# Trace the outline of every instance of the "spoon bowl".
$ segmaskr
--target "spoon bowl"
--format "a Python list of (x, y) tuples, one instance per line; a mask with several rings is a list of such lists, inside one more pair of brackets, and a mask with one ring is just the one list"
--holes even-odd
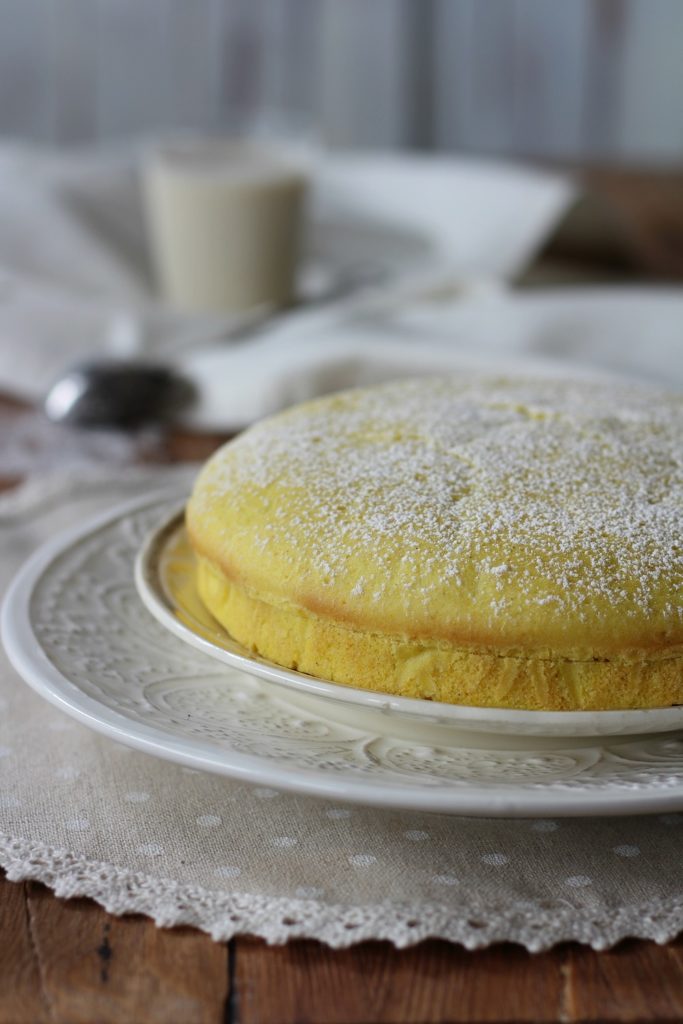
[(44, 401), (45, 413), (52, 422), (87, 427), (92, 426), (130, 428), (167, 421), (189, 406), (197, 397), (192, 383), (169, 367), (158, 364), (119, 360), (99, 360), (79, 364), (60, 377), (50, 389)]

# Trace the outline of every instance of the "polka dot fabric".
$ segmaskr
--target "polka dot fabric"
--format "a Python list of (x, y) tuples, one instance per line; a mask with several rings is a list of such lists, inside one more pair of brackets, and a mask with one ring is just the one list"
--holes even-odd
[[(115, 912), (134, 911), (149, 914), (160, 924), (189, 923), (221, 939), (246, 931), (279, 943), (295, 936), (311, 936), (339, 947), (370, 938), (386, 938), (401, 946), (434, 934), (474, 947), (508, 939), (538, 950), (571, 938), (603, 949), (629, 934), (666, 941), (683, 928), (683, 814), (621, 819), (487, 820), (369, 809), (295, 796), (187, 769), (132, 751), (81, 727), (32, 694), (0, 654), (0, 862), (12, 879), (39, 878), (64, 896), (90, 895)], [(29, 552), (55, 530), (116, 500), (114, 489), (102, 479), (70, 480), (47, 507), (37, 500), (14, 516), (11, 496), (0, 499), (0, 578), (4, 586)], [(145, 480), (138, 487), (151, 490), (156, 481)]]

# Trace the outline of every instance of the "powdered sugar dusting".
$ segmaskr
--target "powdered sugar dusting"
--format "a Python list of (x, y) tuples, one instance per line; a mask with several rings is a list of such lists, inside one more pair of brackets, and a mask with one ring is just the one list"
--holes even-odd
[[(648, 614), (656, 607), (667, 623), (682, 622), (683, 544), (683, 454), (682, 449), (683, 403), (680, 398), (624, 386), (598, 383), (491, 378), (470, 375), (404, 382), (319, 400), (257, 425), (219, 453), (206, 468), (196, 500), (198, 515), (214, 497), (246, 492), (257, 499), (262, 515), (244, 525), (245, 537), (268, 558), (270, 537), (277, 537), (279, 558), (288, 551), (293, 572), (328, 586), (344, 582), (349, 601), (380, 602), (385, 599), (384, 580), (391, 579), (406, 610), (429, 605), (435, 594), (456, 587), (460, 611), (485, 593), (491, 622), (510, 614), (510, 601), (579, 618), (619, 604), (627, 617)], [(228, 547), (236, 536), (233, 528), (224, 537)]]

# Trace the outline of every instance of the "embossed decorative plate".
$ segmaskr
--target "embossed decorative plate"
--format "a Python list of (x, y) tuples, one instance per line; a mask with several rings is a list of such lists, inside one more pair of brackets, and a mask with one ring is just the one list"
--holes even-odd
[(293, 689), (255, 675), (219, 661), (168, 632), (143, 606), (133, 579), (133, 562), (146, 536), (178, 506), (178, 497), (157, 496), (120, 509), (52, 541), (29, 560), (8, 593), (2, 615), (3, 640), (15, 667), (38, 693), (85, 724), (125, 744), (186, 765), (292, 791), (381, 806), (471, 815), (508, 816), (623, 814), (683, 809), (683, 736), (674, 732), (635, 736), (564, 738), (464, 731), (427, 718), (418, 723), (391, 710), (332, 700), (314, 689)]

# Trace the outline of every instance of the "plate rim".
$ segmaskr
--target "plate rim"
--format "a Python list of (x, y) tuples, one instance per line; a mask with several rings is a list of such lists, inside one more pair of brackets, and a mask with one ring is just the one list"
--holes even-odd
[(34, 552), (18, 571), (7, 590), (0, 614), (0, 633), (10, 662), (27, 684), (40, 696), (82, 724), (122, 744), (163, 759), (255, 784), (267, 784), (288, 792), (388, 809), (482, 817), (577, 817), (601, 814), (619, 816), (683, 810), (683, 781), (656, 792), (624, 788), (576, 792), (564, 791), (497, 789), (474, 783), (468, 790), (444, 786), (411, 790), (396, 783), (375, 783), (365, 778), (338, 774), (329, 776), (308, 769), (273, 767), (257, 756), (224, 749), (211, 753), (202, 741), (174, 736), (158, 726), (135, 722), (85, 693), (50, 661), (33, 629), (29, 612), (34, 589), (53, 562), (70, 548), (123, 517), (178, 496), (177, 488), (135, 498), (77, 524), (49, 539)]
[[(175, 616), (170, 606), (158, 592), (164, 592), (154, 561), (156, 552), (162, 556), (165, 534), (169, 538), (182, 528), (181, 518), (185, 507), (184, 503), (169, 513), (146, 536), (135, 558), (134, 575), (137, 592), (147, 609), (161, 625), (186, 643), (218, 661), (244, 672), (276, 683), (293, 690), (376, 710), (401, 712), (415, 718), (433, 718), (437, 710), (454, 725), (476, 722), (480, 732), (486, 732), (486, 722), (492, 727), (501, 722), (523, 726), (527, 722), (537, 731), (526, 733), (529, 737), (545, 735), (537, 730), (544, 725), (569, 729), (582, 726), (578, 732), (556, 732), (546, 734), (569, 739), (597, 735), (602, 738), (683, 730), (683, 706), (635, 709), (545, 711), (463, 705), (430, 701), (352, 687), (283, 667), (266, 659), (257, 659), (228, 650), (200, 635)], [(610, 723), (630, 722), (628, 731), (610, 733), (603, 728)], [(674, 724), (653, 726), (651, 721), (666, 716), (676, 719)], [(589, 731), (589, 724), (598, 720), (604, 725), (597, 734)], [(150, 579), (158, 580), (156, 588)]]

